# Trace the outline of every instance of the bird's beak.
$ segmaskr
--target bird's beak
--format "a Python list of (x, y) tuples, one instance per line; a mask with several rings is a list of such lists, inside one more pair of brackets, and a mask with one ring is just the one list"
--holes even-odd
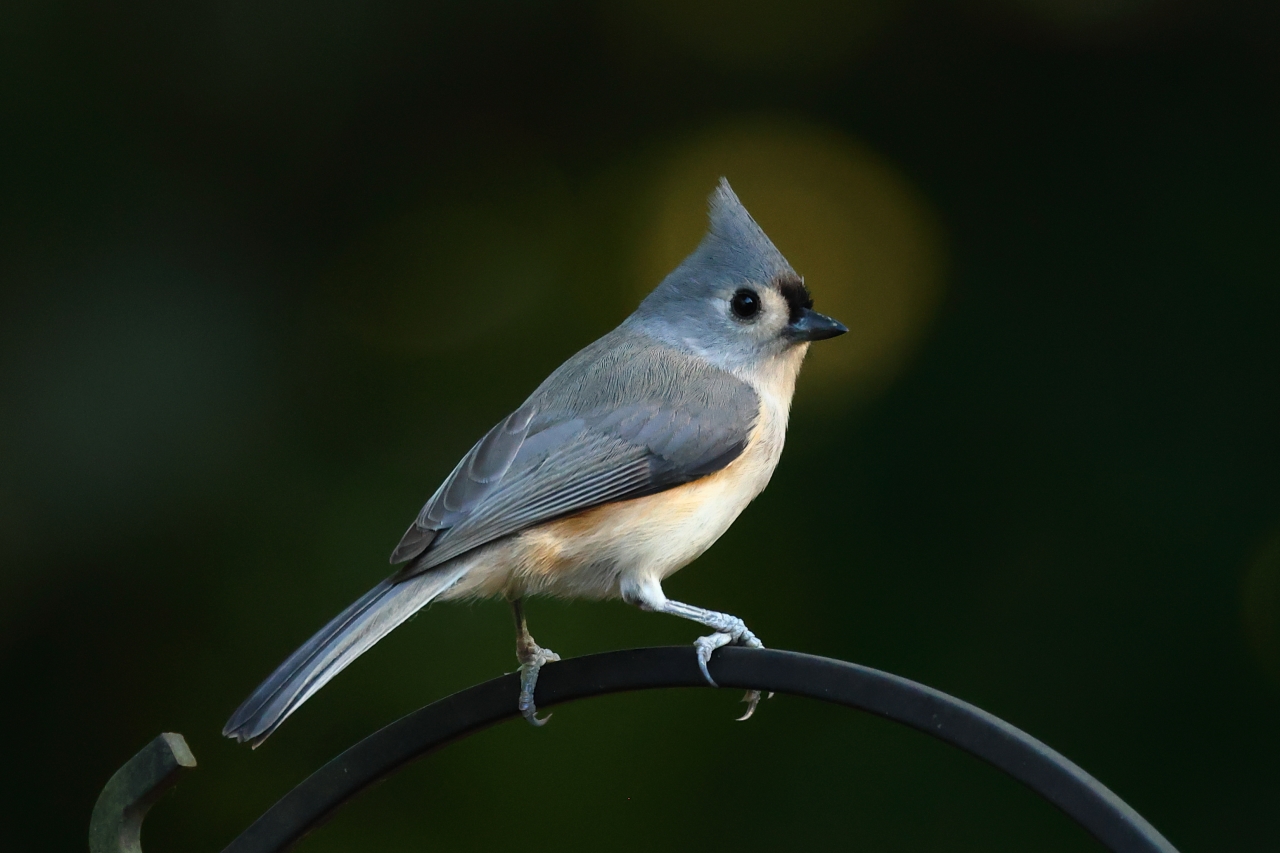
[(787, 326), (783, 333), (785, 337), (795, 342), (823, 340), (841, 335), (847, 332), (848, 328), (837, 320), (807, 308), (801, 310), (800, 317), (794, 322)]

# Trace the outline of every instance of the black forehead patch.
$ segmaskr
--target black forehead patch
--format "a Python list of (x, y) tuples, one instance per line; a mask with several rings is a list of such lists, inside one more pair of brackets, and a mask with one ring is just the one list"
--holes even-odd
[(789, 322), (794, 323), (799, 320), (804, 309), (813, 308), (813, 299), (802, 279), (793, 273), (785, 273), (775, 277), (774, 284), (787, 303), (789, 310)]

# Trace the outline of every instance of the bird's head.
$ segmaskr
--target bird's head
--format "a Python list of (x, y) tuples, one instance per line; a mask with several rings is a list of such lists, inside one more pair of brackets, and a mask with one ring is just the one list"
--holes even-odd
[(804, 282), (745, 209), (724, 178), (710, 198), (709, 229), (699, 246), (646, 298), (628, 322), (663, 342), (692, 352), (729, 369), (748, 369), (779, 360), (798, 363), (809, 342), (839, 336), (848, 330), (842, 323), (813, 310), (813, 300)]

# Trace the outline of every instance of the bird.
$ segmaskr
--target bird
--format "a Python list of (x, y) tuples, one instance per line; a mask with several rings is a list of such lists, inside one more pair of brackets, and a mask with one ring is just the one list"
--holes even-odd
[[(698, 247), (663, 280), (621, 324), (568, 359), (470, 449), (423, 507), (390, 556), (397, 570), (340, 613), (288, 657), (233, 713), (222, 734), (257, 748), (320, 687), (431, 601), (505, 598), (513, 610), (520, 678), (518, 710), (531, 724), (542, 725), (534, 699), (539, 670), (560, 656), (534, 641), (527, 624), (523, 600), (535, 595), (594, 600), (620, 599), (647, 611), (682, 617), (712, 630), (694, 642), (700, 674), (715, 687), (707, 665), (715, 649), (730, 644), (762, 649), (763, 644), (739, 617), (667, 598), (661, 582), (702, 555), (766, 486), (781, 456), (797, 377), (810, 343), (844, 334), (847, 326), (814, 310), (809, 288), (740, 202), (724, 177), (709, 197), (708, 228)], [(753, 714), (761, 694), (749, 690), (744, 720)]]

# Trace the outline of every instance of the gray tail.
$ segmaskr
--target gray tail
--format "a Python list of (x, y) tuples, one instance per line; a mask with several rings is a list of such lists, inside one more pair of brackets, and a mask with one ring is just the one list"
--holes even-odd
[(257, 747), (292, 713), (317, 691), (355, 659), (454, 583), (466, 570), (461, 567), (448, 565), (402, 580), (399, 573), (377, 585), (332, 620), (284, 661), (244, 702), (233, 714), (222, 731), (223, 735)]

